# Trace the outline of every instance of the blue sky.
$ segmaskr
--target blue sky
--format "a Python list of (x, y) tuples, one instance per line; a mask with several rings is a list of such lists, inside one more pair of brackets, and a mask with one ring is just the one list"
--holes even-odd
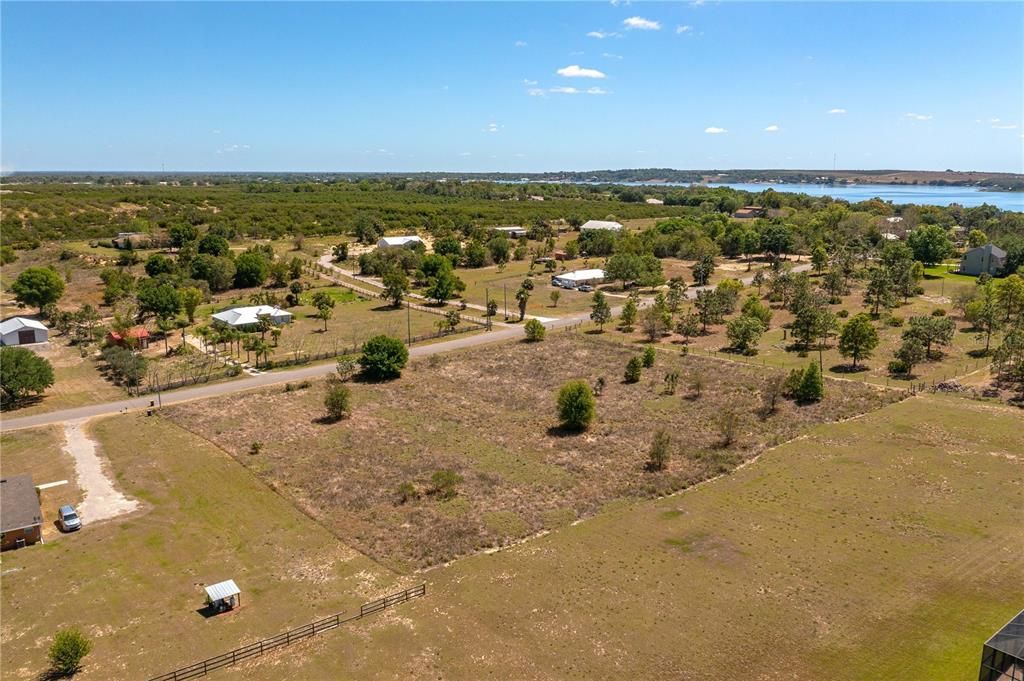
[(839, 167), (1024, 171), (1024, 3), (747, 3), (706, 1), (671, 3), (135, 3), (3, 3), (0, 162), (4, 170), (180, 170), (527, 171), (637, 167), (716, 168), (831, 168), (836, 153)]

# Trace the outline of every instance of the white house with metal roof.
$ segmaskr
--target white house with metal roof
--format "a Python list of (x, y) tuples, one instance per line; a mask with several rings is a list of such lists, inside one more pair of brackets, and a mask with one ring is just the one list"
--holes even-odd
[(23, 317), (14, 317), (0, 322), (0, 345), (10, 346), (36, 344), (48, 342), (48, 330), (46, 326), (35, 320)]
[(622, 224), (614, 221), (589, 220), (579, 227), (581, 231), (593, 230), (597, 230), (620, 231), (624, 228)]
[(377, 245), (379, 248), (390, 247), (401, 247), (412, 246), (418, 244), (423, 244), (425, 247), (425, 243), (419, 236), (413, 235), (407, 236), (383, 237), (378, 241)]
[(605, 272), (601, 269), (583, 269), (575, 271), (567, 272), (553, 276), (551, 280), (552, 285), (564, 288), (576, 288), (580, 285), (602, 283), (605, 279)]
[(266, 305), (256, 305), (229, 309), (212, 315), (214, 323), (238, 329), (245, 329), (255, 327), (259, 322), (259, 318), (264, 315), (269, 317), (271, 322), (276, 325), (283, 325), (291, 322), (293, 317), (291, 313), (274, 306)]

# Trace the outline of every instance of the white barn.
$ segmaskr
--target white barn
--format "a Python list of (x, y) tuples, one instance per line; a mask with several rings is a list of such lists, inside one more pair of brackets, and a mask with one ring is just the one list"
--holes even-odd
[(620, 223), (612, 221), (590, 220), (583, 224), (580, 228), (581, 231), (594, 230), (600, 230), (619, 231), (623, 230), (623, 225)]
[(583, 269), (552, 276), (551, 281), (552, 285), (564, 288), (576, 288), (580, 285), (602, 283), (605, 279), (605, 272), (601, 269)]
[(0, 345), (7, 346), (27, 345), (48, 342), (48, 328), (41, 323), (32, 319), (21, 317), (14, 317), (0, 322)]
[(378, 248), (391, 247), (403, 247), (418, 244), (426, 245), (423, 240), (418, 236), (412, 235), (411, 236), (383, 237), (377, 243)]
[(259, 317), (265, 315), (269, 316), (271, 322), (276, 325), (283, 325), (291, 322), (293, 317), (291, 313), (276, 307), (268, 305), (260, 305), (234, 308), (212, 315), (214, 323), (238, 329), (252, 328), (259, 323)]

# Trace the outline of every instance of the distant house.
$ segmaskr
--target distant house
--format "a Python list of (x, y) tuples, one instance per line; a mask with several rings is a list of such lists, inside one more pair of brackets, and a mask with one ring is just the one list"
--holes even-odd
[(413, 246), (419, 244), (426, 245), (419, 236), (411, 235), (413, 236), (383, 237), (377, 242), (378, 248), (391, 247), (402, 247)]
[(979, 675), (979, 681), (1006, 681), (1024, 679), (1024, 609), (984, 643)]
[(30, 474), (21, 474), (0, 479), (0, 551), (31, 545), (41, 541), (42, 516), (38, 496)]
[(596, 230), (619, 231), (623, 230), (623, 225), (620, 223), (612, 221), (589, 220), (580, 226), (580, 231)]
[(881, 234), (881, 238), (886, 241), (899, 241), (900, 237), (896, 234), (891, 232), (885, 232)]
[(136, 327), (126, 331), (123, 335), (115, 331), (108, 332), (107, 337), (107, 342), (113, 345), (126, 346), (130, 344), (140, 349), (144, 349), (148, 347), (151, 339), (148, 330), (143, 327)]
[(499, 232), (512, 239), (517, 239), (528, 235), (529, 229), (522, 226), (498, 226), (493, 228), (493, 231)]
[(539, 195), (529, 195), (528, 198), (533, 201), (544, 201), (546, 197)]
[(664, 201), (660, 199), (654, 198), (653, 197), (645, 199), (645, 203), (651, 205), (663, 205)]
[(242, 330), (252, 330), (258, 325), (260, 316), (268, 316), (274, 325), (283, 325), (291, 322), (293, 317), (291, 313), (274, 306), (266, 305), (256, 305), (229, 309), (212, 315), (214, 324)]
[(975, 276), (985, 273), (996, 275), (1005, 265), (1007, 253), (990, 242), (983, 246), (968, 250), (962, 257), (959, 269), (959, 273)]
[(892, 225), (898, 224), (903, 222), (905, 220), (901, 217), (897, 216), (885, 217), (886, 222)]
[(762, 218), (768, 215), (767, 209), (759, 206), (744, 206), (733, 213), (732, 217), (738, 219), (745, 219)]
[(112, 239), (112, 243), (115, 248), (123, 249), (148, 248), (152, 242), (151, 236), (147, 234), (138, 232), (122, 232)]
[(0, 323), (0, 345), (7, 346), (26, 345), (40, 343), (48, 342), (48, 329), (41, 323), (32, 319), (21, 317), (12, 317)]
[(551, 285), (566, 288), (576, 288), (581, 285), (586, 284), (597, 284), (602, 283), (605, 279), (605, 274), (604, 270), (598, 269), (582, 269), (553, 276), (551, 280)]

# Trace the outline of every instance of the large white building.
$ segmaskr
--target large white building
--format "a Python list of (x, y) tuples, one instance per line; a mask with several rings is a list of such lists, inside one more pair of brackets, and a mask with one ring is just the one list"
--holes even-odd
[(378, 241), (377, 245), (379, 248), (390, 247), (403, 247), (418, 244), (425, 244), (419, 236), (412, 235), (410, 236), (383, 237)]
[(32, 319), (21, 317), (13, 317), (0, 323), (0, 345), (7, 346), (25, 345), (48, 342), (48, 329), (41, 323)]
[(564, 288), (576, 288), (581, 285), (586, 284), (595, 284), (602, 283), (605, 279), (605, 272), (601, 269), (583, 269), (552, 276), (551, 281), (552, 285)]
[(580, 228), (581, 231), (594, 230), (600, 230), (619, 231), (623, 230), (623, 225), (620, 223), (612, 221), (590, 220), (583, 224)]
[(293, 317), (291, 313), (276, 307), (268, 305), (260, 305), (234, 308), (212, 315), (214, 322), (223, 325), (238, 329), (254, 328), (259, 322), (259, 318), (264, 315), (268, 316), (273, 324), (280, 325), (290, 323)]

